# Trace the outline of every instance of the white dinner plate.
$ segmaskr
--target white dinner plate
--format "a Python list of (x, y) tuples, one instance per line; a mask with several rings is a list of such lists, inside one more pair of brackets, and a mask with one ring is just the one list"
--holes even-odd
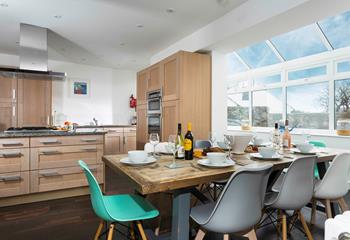
[(317, 154), (317, 151), (315, 150), (313, 150), (309, 152), (302, 152), (298, 149), (294, 148), (296, 149), (291, 149), (291, 152), (298, 154), (307, 155), (313, 155)]
[(139, 166), (151, 164), (157, 161), (158, 160), (151, 156), (149, 157), (148, 157), (146, 161), (142, 162), (136, 162), (132, 161), (127, 157), (121, 159), (120, 162), (124, 164), (136, 166)]
[(260, 153), (251, 153), (250, 156), (257, 159), (266, 160), (278, 160), (282, 158), (284, 156), (277, 154), (271, 157), (267, 158), (263, 157)]
[(211, 162), (207, 159), (201, 159), (197, 161), (198, 164), (204, 166), (212, 168), (221, 168), (230, 167), (235, 165), (235, 162), (231, 160), (228, 160), (228, 159), (223, 162), (217, 163), (213, 163)]

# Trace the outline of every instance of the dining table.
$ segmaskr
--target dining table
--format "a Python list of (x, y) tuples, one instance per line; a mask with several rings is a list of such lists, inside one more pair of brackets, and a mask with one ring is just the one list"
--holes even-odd
[[(295, 159), (307, 156), (296, 152), (291, 149), (284, 149), (280, 151), (281, 158), (272, 160), (263, 160), (254, 158), (248, 153), (237, 155), (230, 155), (235, 162), (234, 166), (222, 168), (216, 168), (203, 166), (198, 163), (199, 159), (187, 160), (176, 160), (181, 167), (172, 169), (167, 166), (173, 161), (173, 156), (161, 155), (155, 163), (141, 166), (128, 165), (120, 162), (121, 159), (127, 157), (127, 155), (111, 155), (103, 156), (104, 167), (128, 179), (135, 191), (143, 195), (147, 195), (153, 193), (170, 192), (173, 194), (172, 203), (171, 240), (189, 240), (190, 222), (191, 194), (193, 194), (202, 200), (197, 187), (202, 184), (206, 184), (215, 181), (228, 179), (233, 173), (247, 166), (252, 167), (269, 163), (273, 164), (273, 173), (270, 177), (269, 184), (270, 188), (276, 180), (283, 169), (288, 167)], [(325, 163), (331, 161), (338, 154), (344, 152), (348, 152), (347, 150), (327, 148), (321, 148), (317, 150), (317, 164), (319, 165), (320, 177), (324, 176), (326, 169)]]

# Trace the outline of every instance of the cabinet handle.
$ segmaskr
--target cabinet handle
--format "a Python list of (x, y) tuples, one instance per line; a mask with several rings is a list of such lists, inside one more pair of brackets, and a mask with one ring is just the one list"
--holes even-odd
[(41, 151), (41, 154), (46, 155), (52, 155), (61, 154), (61, 152), (57, 150), (45, 150)]
[(13, 89), (12, 92), (12, 97), (14, 101), (16, 98), (16, 89)]
[(0, 177), (0, 181), (8, 182), (11, 181), (20, 181), (22, 179), (20, 175), (14, 175), (12, 176), (4, 176)]
[(40, 175), (44, 177), (48, 177), (61, 176), (61, 174), (57, 172), (52, 171), (48, 171), (46, 172), (41, 172)]
[(89, 139), (85, 138), (87, 139), (81, 139), (82, 142), (97, 142), (97, 139)]
[(126, 139), (124, 135), (123, 137), (123, 144), (127, 143), (126, 142)]
[(5, 147), (8, 146), (23, 146), (23, 143), (19, 142), (6, 142), (4, 143), (1, 144)]
[(13, 106), (12, 109), (12, 117), (16, 117), (16, 106)]
[(56, 139), (49, 139), (47, 140), (41, 140), (40, 143), (45, 144), (59, 144), (60, 142)]
[(96, 147), (92, 147), (88, 148), (89, 147), (85, 148), (82, 148), (83, 151), (96, 152), (97, 152), (97, 148)]
[(20, 157), (22, 156), (21, 152), (10, 152), (6, 153), (2, 153), (2, 156), (5, 158), (13, 158)]

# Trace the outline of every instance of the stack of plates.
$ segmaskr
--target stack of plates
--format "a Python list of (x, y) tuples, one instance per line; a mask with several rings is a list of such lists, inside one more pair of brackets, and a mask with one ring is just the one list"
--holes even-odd
[(136, 166), (139, 166), (151, 164), (157, 161), (158, 160), (151, 156), (149, 157), (144, 161), (140, 162), (136, 162), (132, 160), (127, 157), (121, 159), (120, 162), (124, 164)]

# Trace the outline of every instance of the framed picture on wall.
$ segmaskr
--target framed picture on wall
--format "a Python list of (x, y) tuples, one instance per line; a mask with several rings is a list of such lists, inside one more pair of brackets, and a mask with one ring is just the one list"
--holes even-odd
[(85, 79), (76, 78), (72, 78), (70, 79), (69, 88), (69, 95), (75, 97), (89, 97), (90, 95), (90, 81)]

